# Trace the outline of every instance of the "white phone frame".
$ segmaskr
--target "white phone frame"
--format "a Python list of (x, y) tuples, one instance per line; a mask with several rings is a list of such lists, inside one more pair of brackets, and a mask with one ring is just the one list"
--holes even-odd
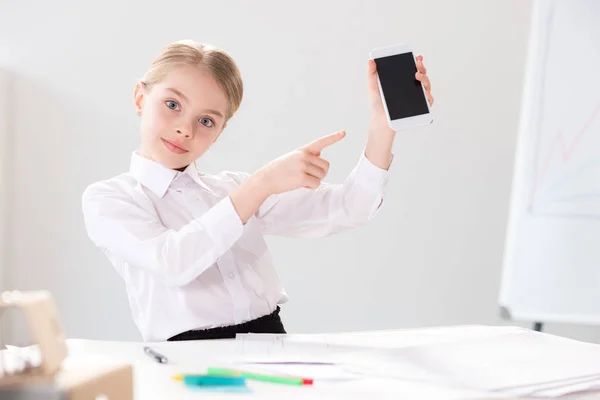
[[(425, 90), (421, 84), (428, 111), (426, 114), (419, 115), (398, 119), (392, 120), (391, 121), (380, 80), (378, 75), (379, 91), (384, 107), (389, 126), (395, 131), (397, 131), (414, 127), (428, 125), (433, 122), (433, 115), (429, 103), (427, 99)], [(416, 65), (416, 59), (411, 45), (407, 44), (397, 44), (395, 45), (387, 46), (373, 49), (370, 53), (370, 58), (374, 60), (380, 58), (400, 54), (411, 53)]]

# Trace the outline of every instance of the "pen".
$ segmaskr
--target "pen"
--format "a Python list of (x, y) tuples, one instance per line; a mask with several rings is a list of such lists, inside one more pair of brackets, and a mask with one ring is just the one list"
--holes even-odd
[(300, 377), (271, 375), (248, 372), (241, 371), (223, 368), (216, 368), (208, 367), (208, 375), (219, 376), (236, 376), (246, 378), (252, 380), (275, 383), (291, 385), (312, 385), (314, 380)]
[(151, 348), (147, 346), (144, 346), (144, 350), (147, 355), (155, 359), (158, 363), (162, 363), (163, 364), (168, 362), (167, 358), (163, 355), (157, 352)]

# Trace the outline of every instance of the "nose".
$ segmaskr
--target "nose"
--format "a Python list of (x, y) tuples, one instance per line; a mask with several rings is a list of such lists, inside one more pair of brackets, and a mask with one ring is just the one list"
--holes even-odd
[(191, 138), (192, 134), (191, 133), (191, 129), (187, 128), (178, 128), (176, 132), (177, 132), (178, 135), (182, 135), (187, 139)]

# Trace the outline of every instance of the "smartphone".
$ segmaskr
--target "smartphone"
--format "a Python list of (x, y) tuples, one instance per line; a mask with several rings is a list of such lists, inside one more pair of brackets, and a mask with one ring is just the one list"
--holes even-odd
[(410, 44), (399, 44), (375, 49), (370, 52), (370, 58), (376, 62), (380, 91), (390, 128), (396, 131), (413, 127), (427, 125), (433, 122), (433, 116), (430, 109), (423, 86), (415, 77), (417, 70), (415, 57)]

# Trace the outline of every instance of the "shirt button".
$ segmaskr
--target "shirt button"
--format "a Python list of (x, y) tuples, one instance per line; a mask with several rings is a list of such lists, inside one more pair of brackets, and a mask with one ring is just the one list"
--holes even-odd
[(228, 275), (230, 279), (234, 279), (235, 275), (233, 272), (230, 272)]

